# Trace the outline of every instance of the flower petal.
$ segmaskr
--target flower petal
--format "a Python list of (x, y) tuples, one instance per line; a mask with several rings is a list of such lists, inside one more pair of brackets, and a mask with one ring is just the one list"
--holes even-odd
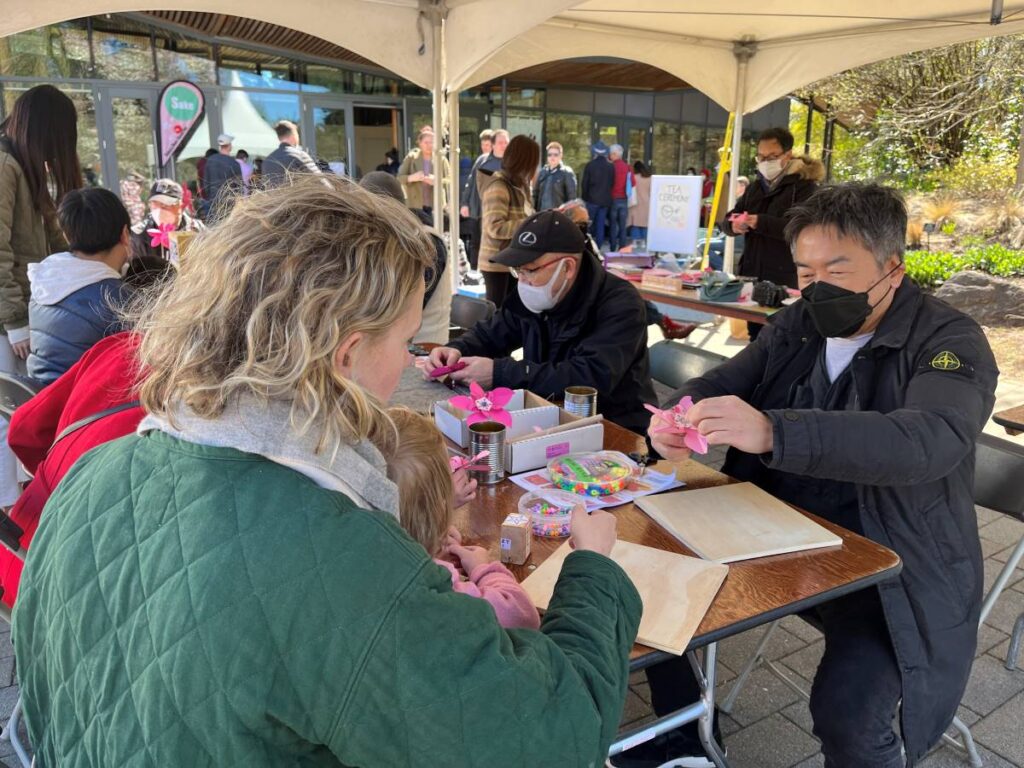
[(485, 396), (485, 392), (481, 386), (475, 381), (470, 381), (470, 388), (471, 396), (474, 401), (479, 399)]
[(492, 420), (489, 416), (479, 412), (474, 412), (466, 419), (467, 425), (471, 425)]
[(502, 408), (511, 400), (514, 395), (514, 391), (512, 389), (504, 387), (499, 387), (489, 392), (489, 397), (494, 407), (498, 408)]
[(475, 408), (475, 401), (470, 397), (462, 395), (450, 397), (448, 403), (454, 407), (466, 411), (473, 411)]
[(677, 407), (685, 414), (694, 404), (691, 396), (687, 395), (681, 399)]
[(684, 438), (684, 443), (694, 452), (700, 454), (707, 454), (708, 450), (708, 443), (706, 437), (700, 434), (698, 430), (694, 429), (688, 429)]
[(495, 410), (492, 410), (489, 415), (490, 420), (501, 423), (507, 428), (511, 428), (512, 424), (512, 419), (510, 414), (506, 411), (502, 409)]

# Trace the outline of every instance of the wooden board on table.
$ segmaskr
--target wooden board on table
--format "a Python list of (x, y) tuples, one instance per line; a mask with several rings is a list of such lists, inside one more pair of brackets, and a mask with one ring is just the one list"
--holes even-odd
[[(680, 656), (684, 652), (720, 588), (728, 572), (727, 566), (619, 540), (612, 550), (611, 557), (629, 576), (641, 597), (644, 608), (636, 642)], [(573, 551), (567, 541), (523, 581), (522, 585), (538, 608), (546, 611), (565, 558)]]
[(818, 548), (841, 545), (841, 538), (751, 483), (739, 483), (717, 487), (643, 497), (635, 501), (636, 505), (695, 553), (708, 560), (724, 563)]

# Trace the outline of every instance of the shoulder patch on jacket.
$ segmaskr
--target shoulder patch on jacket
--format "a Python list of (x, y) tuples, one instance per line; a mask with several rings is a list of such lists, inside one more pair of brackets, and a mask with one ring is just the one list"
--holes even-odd
[(956, 354), (949, 350), (941, 350), (933, 355), (920, 365), (921, 370), (934, 370), (947, 373), (956, 373), (961, 375), (974, 376), (974, 366), (964, 361)]

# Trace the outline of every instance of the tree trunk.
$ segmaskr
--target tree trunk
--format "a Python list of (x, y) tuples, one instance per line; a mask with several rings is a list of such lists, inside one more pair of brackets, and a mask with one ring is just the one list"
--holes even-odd
[(1022, 115), (1020, 133), (1020, 138), (1018, 146), (1018, 161), (1016, 171), (1016, 184), (1015, 186), (1018, 191), (1024, 189), (1024, 117)]

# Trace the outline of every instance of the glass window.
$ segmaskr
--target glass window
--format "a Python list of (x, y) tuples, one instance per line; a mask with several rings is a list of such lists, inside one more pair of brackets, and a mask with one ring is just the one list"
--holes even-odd
[(563, 147), (563, 161), (572, 168), (580, 176), (583, 168), (590, 159), (591, 117), (587, 114), (548, 112), (546, 120), (545, 142), (558, 141)]
[(113, 16), (109, 18), (96, 16), (93, 22), (93, 47), (96, 77), (112, 80), (137, 82), (156, 80), (153, 68), (153, 54), (151, 42), (151, 31), (150, 26)]
[(705, 126), (701, 124), (684, 123), (681, 127), (680, 134), (681, 164), (683, 175), (700, 171), (703, 166), (703, 160), (705, 144)]
[[(507, 89), (508, 99), (508, 106), (513, 107), (522, 107), (543, 109), (545, 105), (545, 89), (510, 87)], [(491, 86), (491, 99), (494, 104), (501, 105), (502, 99), (502, 91), (500, 85)]]
[(707, 128), (705, 144), (705, 151), (703, 157), (703, 166), (711, 170), (713, 174), (720, 161), (720, 150), (723, 148), (725, 140), (725, 126), (713, 126), (709, 125)]
[(269, 57), (256, 51), (228, 46), (220, 46), (219, 76), (220, 84), (229, 87), (257, 88), (292, 91), (297, 91), (300, 87), (298, 80), (299, 66), (287, 59), (276, 57)]
[(84, 22), (68, 22), (60, 24), (48, 26), (0, 38), (0, 74), (25, 77), (58, 78), (88, 78), (90, 63), (88, 37)]
[(385, 77), (358, 72), (352, 72), (352, 84), (353, 92), (358, 94), (375, 95), (398, 95), (399, 89), (398, 81)]
[(675, 123), (655, 121), (654, 125), (653, 146), (653, 157), (652, 161), (654, 172), (663, 175), (669, 175), (678, 173), (681, 144), (681, 127)]
[(240, 90), (224, 90), (222, 98), (222, 122), (224, 131), (235, 137), (233, 144), (234, 150), (245, 149), (251, 157), (265, 156), (278, 147), (279, 143), (273, 125), (280, 120), (285, 119), (300, 124), (299, 95), (281, 93), (251, 92)]
[[(206, 151), (211, 148), (211, 141), (208, 116), (205, 115), (175, 161), (176, 178), (182, 185), (187, 185), (198, 180), (197, 165), (198, 160), (205, 155)], [(250, 154), (250, 163), (253, 158)], [(195, 189), (192, 193), (195, 197)]]
[(525, 135), (540, 143), (542, 139), (544, 124), (544, 113), (518, 109), (509, 109), (507, 112), (508, 120), (506, 128), (512, 136)]
[(306, 83), (302, 86), (302, 90), (312, 92), (321, 92), (348, 93), (352, 92), (352, 72), (319, 64), (306, 64)]
[[(70, 97), (75, 105), (78, 117), (77, 125), (78, 133), (77, 150), (85, 181), (88, 186), (99, 186), (103, 185), (99, 140), (94, 99), (92, 89), (88, 87), (62, 86), (58, 85), (62, 91)], [(30, 86), (5, 84), (3, 88), (3, 115), (7, 116), (17, 100)]]
[(157, 56), (157, 63), (160, 81), (166, 81), (182, 79), (197, 83), (216, 83), (216, 69), (211, 46), (204, 42), (190, 39), (158, 28), (156, 32)]

